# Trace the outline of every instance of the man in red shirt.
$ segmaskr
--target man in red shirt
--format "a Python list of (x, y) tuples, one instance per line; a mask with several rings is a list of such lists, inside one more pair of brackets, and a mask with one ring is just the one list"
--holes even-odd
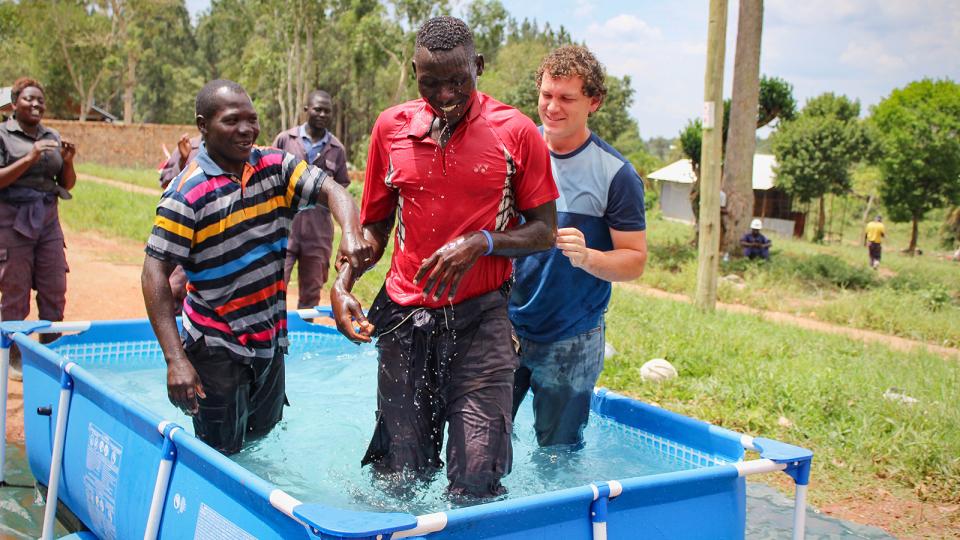
[(505, 491), (499, 480), (511, 469), (512, 395), (513, 373), (517, 365), (506, 308), (507, 288), (512, 268), (511, 258), (551, 248), (555, 238), (557, 189), (552, 177), (548, 150), (534, 123), (518, 111), (476, 91), (476, 82), (484, 67), (483, 57), (476, 53), (471, 32), (460, 19), (439, 16), (426, 22), (418, 31), (413, 65), (421, 98), (384, 110), (372, 130), (361, 217), (366, 239), (375, 247), (374, 262), (381, 258), (397, 215), (393, 256), (383, 289), (371, 306), (368, 321), (350, 290), (362, 270), (340, 260), (339, 276), (330, 295), (339, 331), (358, 343), (376, 336), (379, 356), (377, 428), (362, 464), (373, 464), (378, 471), (429, 474), (442, 466), (443, 426), (448, 423), (447, 466), (450, 493), (492, 497)]

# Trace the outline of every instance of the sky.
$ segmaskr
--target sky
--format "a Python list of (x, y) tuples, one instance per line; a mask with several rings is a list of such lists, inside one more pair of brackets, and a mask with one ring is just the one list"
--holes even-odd
[[(864, 114), (893, 90), (921, 78), (949, 78), (960, 83), (960, 0), (766, 0), (761, 51), (761, 73), (791, 82), (798, 105), (823, 92), (832, 92), (859, 99)], [(557, 27), (564, 26), (577, 41), (584, 42), (598, 57), (611, 75), (630, 76), (635, 94), (631, 114), (638, 121), (642, 137), (673, 137), (702, 110), (709, 0), (501, 0), (511, 15), (518, 19), (528, 18)], [(738, 1), (729, 1), (724, 97), (730, 97), (735, 46)], [(209, 6), (209, 0), (186, 0), (193, 15)]]

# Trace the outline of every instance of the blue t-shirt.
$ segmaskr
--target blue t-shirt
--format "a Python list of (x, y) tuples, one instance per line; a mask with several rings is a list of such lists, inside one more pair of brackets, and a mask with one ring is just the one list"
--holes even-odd
[[(583, 233), (588, 247), (602, 251), (613, 250), (610, 229), (621, 231), (645, 231), (644, 189), (642, 180), (628, 160), (594, 133), (588, 139), (578, 150), (562, 155), (551, 153), (551, 166), (560, 194), (557, 204), (558, 228), (575, 227)], [(611, 294), (611, 284), (571, 265), (568, 258), (556, 247), (549, 250), (517, 259), (515, 263), (515, 284), (510, 294), (509, 314), (518, 336), (537, 342), (553, 342), (580, 334), (598, 326), (608, 305)]]

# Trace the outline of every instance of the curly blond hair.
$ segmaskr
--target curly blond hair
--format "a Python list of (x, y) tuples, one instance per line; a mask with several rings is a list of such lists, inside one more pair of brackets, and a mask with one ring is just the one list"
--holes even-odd
[(589, 97), (599, 97), (601, 105), (608, 91), (605, 85), (605, 69), (592, 52), (584, 46), (576, 45), (565, 45), (554, 50), (542, 60), (536, 74), (536, 84), (539, 89), (541, 85), (544, 73), (548, 73), (553, 78), (562, 78), (579, 77), (583, 82), (582, 92)]

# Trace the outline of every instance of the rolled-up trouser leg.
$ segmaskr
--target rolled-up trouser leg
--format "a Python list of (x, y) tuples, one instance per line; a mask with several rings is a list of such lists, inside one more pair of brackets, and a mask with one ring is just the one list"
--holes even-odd
[(484, 497), (495, 496), (506, 492), (499, 480), (512, 469), (512, 412), (514, 400), (514, 372), (519, 365), (511, 337), (512, 331), (504, 303), (485, 310), (479, 320), (469, 329), (458, 331), (454, 346), (456, 353), (450, 364), (450, 380), (447, 392), (447, 418), (448, 424), (447, 465), (448, 489), (451, 493)]

